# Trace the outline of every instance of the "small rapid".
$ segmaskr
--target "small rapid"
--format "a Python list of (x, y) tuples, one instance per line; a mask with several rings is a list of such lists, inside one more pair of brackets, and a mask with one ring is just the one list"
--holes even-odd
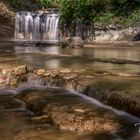
[[(134, 125), (140, 122), (140, 119), (129, 114), (123, 111), (118, 110), (103, 104), (95, 99), (93, 98), (88, 97), (72, 89), (66, 89), (57, 87), (47, 86), (36, 85), (34, 86), (30, 86), (13, 89), (1, 89), (0, 92), (1, 93), (0, 95), (3, 100), (3, 102), (8, 101), (8, 106), (4, 103), (0, 102), (2, 107), (3, 103), (5, 108), (1, 109), (0, 108), (0, 113), (3, 115), (7, 113), (16, 113), (16, 115), (20, 113), (25, 112), (29, 113), (29, 115), (35, 115), (35, 112), (32, 112), (32, 107), (34, 110), (34, 106), (37, 110), (40, 108), (36, 108), (39, 104), (34, 104), (30, 103), (34, 100), (37, 103), (41, 99), (42, 103), (45, 97), (46, 102), (43, 103), (45, 103), (44, 108), (47, 107), (51, 106), (55, 108), (56, 106), (58, 109), (60, 104), (60, 109), (61, 111), (61, 106), (67, 106), (65, 110), (69, 110), (67, 107), (71, 107), (71, 111), (74, 109), (73, 115), (77, 116), (77, 110), (83, 117), (85, 113), (85, 111), (93, 117), (93, 121), (98, 115), (99, 114), (103, 114), (103, 116), (100, 116), (97, 120), (103, 119), (104, 121), (97, 125), (102, 126), (104, 126), (106, 122), (110, 127), (110, 120), (114, 126), (113, 122), (116, 123), (121, 126), (118, 130), (117, 128), (118, 133), (113, 132), (112, 136), (114, 137), (108, 139), (111, 140), (126, 140), (129, 136), (129, 140), (133, 140), (133, 136), (134, 137), (138, 135), (138, 129), (139, 128)], [(62, 113), (61, 115), (63, 116), (63, 113), (69, 113), (70, 112), (60, 111), (60, 112), (52, 108), (52, 110), (50, 110), (50, 113)], [(24, 97), (24, 95), (26, 100), (22, 99), (17, 97)], [(68, 124), (65, 124), (63, 128), (68, 127)], [(69, 126), (74, 126), (74, 122)], [(104, 136), (106, 140), (107, 138), (108, 137)], [(88, 119), (88, 115), (87, 114), (87, 118), (84, 119)], [(57, 118), (53, 118), (54, 120), (56, 119), (57, 121)], [(33, 99), (37, 99), (36, 101)], [(45, 106), (48, 104), (49, 106)], [(15, 109), (15, 105), (17, 106)], [(94, 114), (93, 116), (90, 114)], [(9, 126), (6, 127), (10, 128)], [(57, 104), (57, 106), (54, 105)], [(38, 96), (39, 98), (36, 97)], [(56, 102), (54, 101), (57, 100)]]

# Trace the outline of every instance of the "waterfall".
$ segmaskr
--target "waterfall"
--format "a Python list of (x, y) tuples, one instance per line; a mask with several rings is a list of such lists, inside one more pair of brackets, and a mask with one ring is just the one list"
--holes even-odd
[(37, 13), (22, 11), (23, 12), (18, 12), (16, 13), (15, 30), (15, 41), (58, 41), (59, 39), (59, 19), (58, 14), (54, 13)]

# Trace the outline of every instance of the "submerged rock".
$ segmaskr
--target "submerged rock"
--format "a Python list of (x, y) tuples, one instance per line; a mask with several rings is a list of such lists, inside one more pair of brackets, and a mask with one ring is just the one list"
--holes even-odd
[(56, 128), (58, 128), (66, 130), (77, 131), (78, 133), (85, 132), (92, 132), (95, 134), (99, 134), (103, 133), (114, 134), (118, 133), (118, 134), (122, 135), (124, 128), (127, 129), (124, 131), (133, 132), (134, 127), (133, 123), (135, 122), (134, 120), (128, 121), (128, 119), (123, 118), (119, 118), (116, 114), (109, 110), (104, 108), (97, 104), (93, 101), (91, 101), (75, 93), (61, 89), (57, 89), (49, 88), (48, 89), (38, 90), (30, 89), (32, 90), (21, 91), (21, 93), (16, 97), (23, 101), (27, 104), (27, 108), (33, 112), (38, 115), (38, 120), (43, 121), (50, 124)]
[[(139, 74), (135, 75), (130, 73), (118, 72), (119, 73), (97, 71), (96, 73), (92, 72), (77, 71), (69, 69), (59, 70), (34, 69), (34, 68), (24, 65), (23, 65), (16, 68), (3, 69), (0, 69), (0, 87), (15, 87), (28, 87), (33, 85), (46, 86), (50, 86), (61, 87), (65, 88), (74, 89), (79, 92), (96, 99), (106, 104), (114, 107), (128, 112), (139, 117), (140, 116), (139, 112), (140, 110), (139, 95), (139, 90), (140, 92), (139, 85)], [(113, 81), (109, 82), (110, 81), (109, 77), (113, 77)], [(115, 78), (117, 81), (117, 78), (119, 82), (115, 81)]]

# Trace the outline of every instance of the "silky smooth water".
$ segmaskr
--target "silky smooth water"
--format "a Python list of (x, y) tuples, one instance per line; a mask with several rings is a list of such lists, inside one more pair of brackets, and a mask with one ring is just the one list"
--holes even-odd
[[(36, 67), (42, 67), (50, 69), (60, 69), (64, 68), (81, 69), (91, 69), (97, 71), (107, 71), (120, 72), (139, 73), (140, 71), (140, 65), (135, 63), (135, 62), (139, 62), (140, 62), (140, 48), (121, 48), (123, 49), (117, 48), (105, 48), (107, 49), (99, 48), (92, 48), (72, 49), (63, 49), (57, 46), (46, 47), (44, 46), (40, 47), (30, 46), (1, 46), (0, 49), (0, 63), (5, 64), (25, 64), (30, 65)], [(121, 61), (128, 61), (128, 62), (125, 63), (124, 64), (112, 63), (113, 59)], [(105, 60), (108, 60), (108, 63), (104, 63), (104, 59)], [(103, 61), (99, 61), (96, 59), (99, 59), (103, 60)], [(134, 62), (134, 64), (129, 62), (129, 61)]]
[(15, 35), (14, 40), (17, 41), (58, 41), (59, 39), (59, 28), (58, 30), (59, 19), (58, 14), (50, 12), (48, 13), (36, 13), (23, 11), (21, 12), (17, 12), (16, 16), (15, 27)]

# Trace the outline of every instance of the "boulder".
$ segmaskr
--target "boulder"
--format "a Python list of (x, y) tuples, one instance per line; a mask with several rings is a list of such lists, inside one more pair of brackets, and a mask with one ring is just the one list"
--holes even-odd
[(22, 66), (17, 67), (14, 72), (15, 75), (18, 75), (27, 74), (27, 66), (26, 65), (22, 65)]
[(82, 39), (79, 37), (73, 37), (72, 39), (72, 43), (71, 43), (73, 47), (83, 47), (84, 43)]
[(24, 91), (23, 91), (16, 97), (18, 98), (26, 103), (28, 109), (30, 110), (39, 116), (43, 116), (44, 117), (40, 117), (40, 121), (42, 121), (42, 118), (48, 117), (49, 114), (49, 122), (46, 120), (49, 124), (57, 128), (74, 131), (81, 132), (85, 132), (85, 131), (89, 132), (100, 133), (105, 132), (112, 133), (116, 133), (120, 128), (120, 124), (116, 115), (112, 112), (106, 110), (85, 99), (78, 95), (66, 90), (53, 88), (46, 88), (48, 89), (40, 90), (26, 90), (26, 95)]
[(62, 43), (62, 47), (66, 48), (64, 47), (76, 48), (80, 48), (84, 46), (84, 44), (83, 40), (79, 37), (66, 37)]
[(46, 71), (44, 69), (40, 69), (38, 70), (37, 71), (37, 75), (42, 76), (44, 75)]

